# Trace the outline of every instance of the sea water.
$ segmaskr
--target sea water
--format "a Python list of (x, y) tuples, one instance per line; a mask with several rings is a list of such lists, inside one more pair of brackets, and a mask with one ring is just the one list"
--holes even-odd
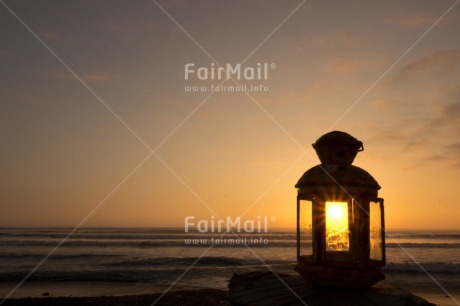
[[(187, 233), (182, 229), (81, 228), (68, 237), (72, 229), (41, 229), (0, 229), (0, 284), (18, 284), (25, 280), (24, 284), (46, 282), (74, 284), (112, 284), (129, 283), (151, 286), (159, 291), (167, 289), (213, 288), (226, 289), (232, 274), (247, 271), (269, 269), (277, 273), (293, 273), (293, 266), (296, 260), (296, 230), (271, 230), (267, 233), (240, 233), (236, 236), (230, 233)], [(460, 230), (438, 230), (434, 231), (408, 230), (401, 231), (389, 230), (386, 236), (387, 263), (384, 269), (387, 278), (385, 282), (402, 287), (411, 286), (421, 289), (458, 290), (460, 286)]]

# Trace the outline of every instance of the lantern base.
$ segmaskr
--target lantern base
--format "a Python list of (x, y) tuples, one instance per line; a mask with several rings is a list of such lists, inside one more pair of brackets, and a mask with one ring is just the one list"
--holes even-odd
[(305, 278), (310, 280), (317, 284), (327, 286), (341, 288), (368, 288), (370, 287), (379, 281), (385, 279), (385, 277), (380, 267), (364, 268), (337, 266), (321, 266), (314, 263), (302, 262), (298, 262), (293, 269)]

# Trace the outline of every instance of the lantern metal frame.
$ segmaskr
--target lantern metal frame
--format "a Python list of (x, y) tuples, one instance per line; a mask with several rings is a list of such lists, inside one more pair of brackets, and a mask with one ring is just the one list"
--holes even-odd
[[(345, 163), (330, 163), (318, 165), (310, 169), (304, 174), (296, 185), (298, 191), (297, 200), (297, 264), (294, 269), (303, 276), (318, 284), (346, 288), (366, 288), (385, 278), (381, 268), (386, 264), (385, 236), (384, 200), (378, 196), (379, 185), (369, 173), (359, 167), (351, 166), (354, 156)], [(333, 251), (327, 250), (326, 231), (326, 206), (327, 202), (340, 202), (347, 203), (346, 214), (348, 230), (345, 237), (349, 243), (346, 250)], [(308, 201), (311, 205), (310, 211), (311, 221), (311, 246), (304, 244), (301, 235), (304, 229), (301, 217), (303, 201)], [(371, 220), (371, 204), (372, 202), (372, 211), (380, 214), (378, 220)], [(342, 150), (343, 142), (336, 146), (327, 145), (332, 149)], [(312, 255), (302, 255), (307, 247)], [(371, 252), (371, 243), (375, 246)]]

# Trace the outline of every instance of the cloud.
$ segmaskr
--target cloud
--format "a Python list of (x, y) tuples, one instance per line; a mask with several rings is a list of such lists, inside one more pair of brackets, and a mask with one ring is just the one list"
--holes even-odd
[(413, 167), (419, 167), (442, 163), (452, 166), (460, 161), (460, 144), (457, 140), (460, 130), (460, 94), (457, 98), (459, 102), (445, 104), (440, 106), (437, 112), (425, 107), (425, 118), (421, 119), (417, 117), (411, 118), (409, 116), (401, 118), (400, 124), (391, 124), (394, 126), (385, 126), (375, 129), (375, 138), (384, 146), (392, 145), (394, 149), (401, 154), (410, 155), (414, 156), (414, 162)]
[[(82, 80), (88, 83), (107, 83), (119, 80), (121, 76), (115, 73), (107, 72), (87, 72), (85, 73), (77, 73)], [(50, 76), (57, 79), (66, 80), (75, 80), (74, 76), (66, 71), (62, 70), (56, 70), (58, 71), (53, 71), (46, 73)]]
[(425, 135), (418, 133), (418, 129), (411, 126), (405, 126), (401, 123), (397, 123), (393, 122), (391, 126), (386, 126), (381, 124), (377, 124), (372, 127), (373, 132), (374, 130), (373, 136), (370, 140), (379, 144), (383, 147), (385, 147), (385, 151), (390, 151), (394, 153), (394, 151), (403, 152), (407, 152), (411, 150), (418, 149), (422, 148), (426, 146), (428, 142)]
[(454, 163), (450, 164), (454, 167), (459, 167), (460, 165), (460, 142), (454, 142), (452, 143), (447, 145), (443, 147), (443, 149), (444, 157), (449, 159)]
[(456, 142), (445, 146), (444, 149), (446, 152), (451, 153), (456, 153), (456, 155), (460, 155), (460, 142)]
[(350, 45), (354, 45), (358, 43), (358, 41), (356, 37), (351, 35), (350, 33), (344, 31), (340, 31), (332, 34), (319, 36), (314, 38), (313, 41), (314, 45), (315, 45), (319, 47), (333, 47)]
[(430, 127), (449, 127), (456, 128), (456, 133), (460, 127), (460, 94), (458, 94), (456, 98), (458, 99), (457, 101), (446, 105), (442, 105), (439, 114), (430, 122)]
[(385, 99), (381, 99), (379, 98), (380, 99), (376, 99), (371, 102), (374, 108), (375, 108), (379, 110), (388, 110), (394, 107), (394, 105), (393, 101)]
[(398, 155), (409, 161), (403, 168), (410, 169), (435, 165), (442, 165), (455, 168), (456, 164), (460, 165), (460, 143), (457, 139), (460, 132), (460, 82), (458, 73), (460, 68), (460, 50), (445, 50), (435, 52), (407, 64), (391, 75), (379, 90), (379, 97), (372, 101), (372, 106), (380, 112), (381, 121), (373, 122), (369, 134), (369, 141), (379, 148), (381, 157), (394, 156)]
[(427, 27), (433, 24), (435, 21), (437, 17), (432, 16), (424, 14), (415, 14), (411, 15), (395, 16), (383, 19), (383, 22), (387, 24), (396, 25), (401, 27), (412, 28)]
[(39, 34), (39, 36), (43, 39), (48, 42), (61, 42), (63, 39), (62, 35), (61, 35), (57, 32), (53, 30), (49, 30), (45, 31), (41, 31)]
[(393, 96), (392, 98), (386, 98), (388, 104), (392, 103), (398, 106), (409, 105), (414, 106), (418, 106), (422, 103), (430, 103), (433, 105), (440, 105), (440, 99), (446, 99), (441, 96), (453, 90), (458, 87), (458, 77), (460, 69), (460, 50), (455, 49), (453, 50), (442, 50), (436, 51), (413, 61), (403, 66), (398, 70), (392, 73), (379, 87), (382, 94), (389, 94)]
[(460, 142), (453, 142), (442, 147), (439, 153), (430, 155), (420, 160), (416, 163), (410, 168), (417, 168), (422, 167), (426, 165), (430, 165), (433, 163), (437, 164), (442, 163), (450, 167), (455, 168), (460, 167)]
[(150, 20), (108, 20), (106, 26), (107, 30), (114, 32), (121, 35), (129, 35), (147, 33), (153, 33), (158, 31), (160, 27), (154, 21)]
[(86, 82), (92, 83), (111, 82), (120, 78), (119, 76), (115, 74), (105, 73), (85, 73), (79, 76)]
[(333, 74), (339, 76), (344, 76), (349, 75), (357, 71), (363, 64), (359, 60), (349, 59), (343, 59), (343, 58), (337, 60), (333, 63), (322, 68), (321, 71), (326, 73)]
[(441, 51), (437, 51), (411, 63), (403, 67), (400, 71), (401, 74), (406, 75), (426, 76), (429, 75), (442, 73), (454, 70), (458, 72), (458, 70), (460, 67), (460, 50), (445, 50)]
[(377, 64), (367, 59), (355, 59), (339, 57), (331, 61), (331, 63), (325, 66), (321, 70), (322, 72), (339, 76), (347, 76), (355, 73), (361, 70), (365, 70), (371, 68), (377, 67)]

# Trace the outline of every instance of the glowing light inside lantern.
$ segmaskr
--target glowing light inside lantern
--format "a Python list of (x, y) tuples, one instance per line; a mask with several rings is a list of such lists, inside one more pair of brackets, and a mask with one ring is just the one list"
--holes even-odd
[(326, 202), (326, 251), (349, 251), (349, 241), (348, 218), (348, 202)]

